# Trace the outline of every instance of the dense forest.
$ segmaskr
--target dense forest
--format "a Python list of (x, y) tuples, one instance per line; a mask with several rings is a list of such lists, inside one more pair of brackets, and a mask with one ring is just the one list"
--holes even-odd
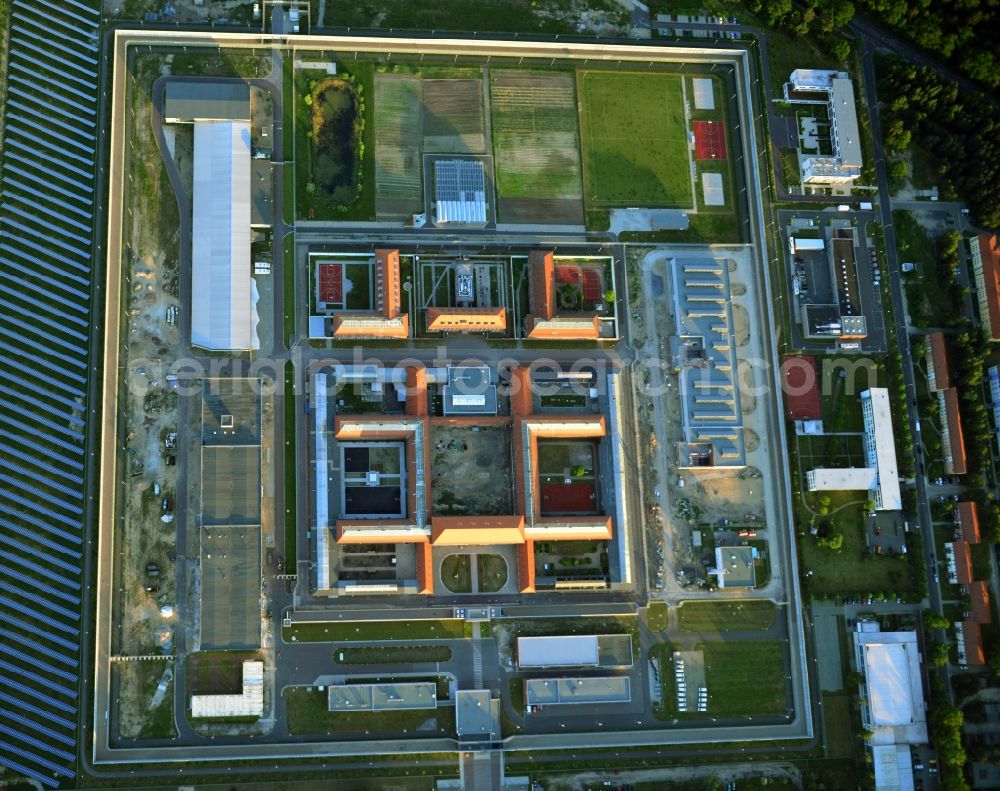
[(1000, 87), (1000, 42), (995, 34), (1000, 27), (1000, 6), (993, 0), (859, 0), (859, 11), (865, 12), (901, 39), (909, 40), (975, 80), (992, 89)]
[(896, 136), (901, 134), (908, 141), (910, 132), (939, 164), (941, 176), (950, 180), (957, 190), (969, 203), (977, 225), (996, 228), (1000, 223), (1000, 191), (995, 187), (1000, 181), (1000, 117), (994, 104), (982, 95), (960, 92), (956, 83), (942, 79), (931, 69), (913, 65), (896, 56), (879, 60), (877, 72), (879, 76), (878, 91), (882, 105), (881, 113), (887, 151), (902, 149)]
[(771, 26), (802, 36), (813, 35), (839, 60), (845, 60), (850, 51), (847, 42), (833, 34), (844, 29), (857, 12), (867, 16), (898, 38), (916, 45), (989, 89), (1000, 88), (1000, 40), (994, 34), (1000, 27), (1000, 4), (993, 0), (861, 0), (838, 2), (834, 0), (806, 0), (792, 4), (792, 0), (744, 0), (744, 6)]

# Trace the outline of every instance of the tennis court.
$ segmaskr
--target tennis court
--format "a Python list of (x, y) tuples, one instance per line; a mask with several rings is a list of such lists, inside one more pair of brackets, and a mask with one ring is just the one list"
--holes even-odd
[(574, 266), (556, 266), (554, 270), (556, 285), (571, 285), (580, 286), (585, 300), (593, 302), (600, 302), (603, 294), (602, 279), (600, 271), (594, 268)]
[(320, 264), (318, 268), (318, 290), (319, 302), (327, 304), (341, 304), (343, 300), (343, 267), (339, 264)]
[(727, 154), (724, 124), (720, 122), (706, 121), (694, 121), (693, 128), (695, 139), (695, 156), (697, 160), (705, 160), (714, 159), (723, 160), (727, 159)]
[(541, 511), (542, 515), (555, 514), (593, 514), (598, 513), (595, 486), (591, 483), (572, 483), (568, 484), (542, 484), (541, 489), (542, 498)]

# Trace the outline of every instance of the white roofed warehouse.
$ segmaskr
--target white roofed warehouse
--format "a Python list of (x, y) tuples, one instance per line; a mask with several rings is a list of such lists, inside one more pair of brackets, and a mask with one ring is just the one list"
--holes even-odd
[(205, 349), (221, 351), (241, 351), (258, 349), (256, 301), (258, 296), (251, 274), (251, 187), (250, 183), (251, 141), (249, 123), (241, 121), (194, 122), (194, 137), (191, 260), (192, 281), (191, 344)]

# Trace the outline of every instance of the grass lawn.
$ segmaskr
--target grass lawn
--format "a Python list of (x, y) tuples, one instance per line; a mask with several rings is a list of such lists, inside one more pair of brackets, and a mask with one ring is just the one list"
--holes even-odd
[(680, 630), (699, 632), (754, 631), (766, 630), (775, 624), (776, 608), (773, 602), (765, 600), (682, 602), (677, 610)]
[(446, 557), (441, 564), (441, 579), (447, 589), (454, 593), (471, 593), (471, 560), (468, 554), (454, 554)]
[(497, 190), (504, 197), (553, 198), (579, 198), (582, 190), (577, 106), (573, 71), (549, 71), (497, 70), (490, 73), (491, 120), (496, 168)]
[(349, 734), (361, 740), (379, 735), (392, 736), (404, 734), (418, 734), (422, 736), (454, 736), (454, 707), (416, 710), (367, 712), (329, 712), (326, 692), (303, 687), (294, 687), (283, 690), (286, 704), (288, 731), (294, 735)]
[(684, 230), (670, 230), (650, 232), (628, 231), (618, 234), (621, 242), (647, 243), (740, 243), (744, 242), (744, 226), (736, 213), (688, 213), (689, 227)]
[(289, 234), (284, 237), (283, 244), (283, 263), (284, 269), (283, 292), (284, 328), (286, 344), (290, 349), (294, 341), (296, 308), (294, 278), (294, 234)]
[(784, 148), (780, 150), (780, 160), (782, 176), (786, 188), (801, 185), (801, 178), (798, 163), (797, 150), (792, 148)]
[(590, 207), (616, 205), (690, 207), (692, 200), (687, 135), (685, 125), (681, 77), (674, 75), (582, 71), (578, 73), (584, 157), (585, 199)]
[(848, 757), (854, 755), (858, 743), (852, 719), (849, 694), (845, 692), (840, 693), (824, 693), (822, 697), (825, 738), (828, 753), (831, 758)]
[(297, 550), (297, 502), (295, 440), (296, 401), (294, 395), (293, 363), (288, 360), (285, 367), (284, 412), (284, 502), (285, 506), (284, 527), (284, 554), (287, 573), (294, 573), (296, 568)]
[(260, 654), (256, 652), (240, 651), (205, 651), (191, 654), (186, 658), (186, 675), (188, 694), (209, 694), (239, 692), (242, 684), (242, 662), (249, 660), (260, 660)]
[[(820, 594), (847, 594), (883, 591), (903, 592), (910, 589), (910, 571), (907, 559), (901, 556), (887, 556), (875, 557), (868, 555), (864, 532), (863, 501), (865, 496), (863, 492), (828, 492), (831, 502), (829, 516), (816, 516), (817, 523), (827, 522), (844, 536), (841, 550), (833, 551), (819, 546), (817, 539), (807, 533), (798, 538), (804, 570), (813, 572), (807, 583), (810, 592)], [(808, 530), (809, 518), (802, 507), (797, 506), (801, 530)]]
[(543, 407), (568, 407), (585, 406), (587, 399), (585, 395), (569, 393), (569, 394), (540, 395), (540, 405)]
[(947, 284), (941, 281), (938, 263), (939, 258), (935, 241), (929, 236), (911, 212), (899, 210), (893, 212), (893, 223), (896, 234), (897, 250), (900, 262), (912, 262), (917, 264), (917, 271), (904, 277), (908, 312), (913, 323), (918, 326), (929, 327), (949, 326), (954, 323), (954, 308), (948, 296)]
[(734, 641), (700, 643), (698, 649), (704, 651), (706, 680), (709, 696), (709, 714), (719, 717), (753, 715), (771, 715), (784, 713), (788, 707), (785, 682), (784, 642), (778, 640)]
[(657, 632), (663, 631), (667, 628), (668, 614), (668, 606), (663, 602), (652, 602), (645, 611), (644, 617), (645, 625), (650, 631)]
[(648, 654), (650, 661), (655, 662), (659, 670), (661, 685), (661, 697), (659, 701), (653, 701), (653, 714), (659, 720), (670, 720), (678, 717), (673, 659), (672, 660), (673, 645), (667, 642), (662, 642), (654, 645), (650, 648)]
[(479, 592), (488, 593), (497, 592), (507, 583), (509, 573), (506, 560), (500, 556), (492, 554), (480, 554), (476, 556)]
[(334, 650), (334, 661), (338, 664), (411, 664), (437, 662), (448, 662), (452, 657), (452, 649), (446, 645), (380, 646), (342, 646)]
[(315, 642), (395, 640), (448, 639), (460, 639), (464, 636), (463, 621), (454, 619), (444, 620), (429, 620), (310, 623), (302, 623), (283, 628), (282, 635), (285, 642), (291, 642), (294, 638), (298, 641)]

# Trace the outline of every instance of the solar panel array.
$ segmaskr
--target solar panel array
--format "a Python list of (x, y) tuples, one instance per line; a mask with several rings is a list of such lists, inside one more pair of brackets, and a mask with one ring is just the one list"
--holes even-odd
[(76, 0), (13, 0), (10, 13), (8, 83), (0, 197), (0, 400), (0, 553), (0, 764), (53, 788), (76, 774), (81, 639), (81, 571), (84, 551), (85, 441), (91, 312), (100, 15), (96, 8)]

